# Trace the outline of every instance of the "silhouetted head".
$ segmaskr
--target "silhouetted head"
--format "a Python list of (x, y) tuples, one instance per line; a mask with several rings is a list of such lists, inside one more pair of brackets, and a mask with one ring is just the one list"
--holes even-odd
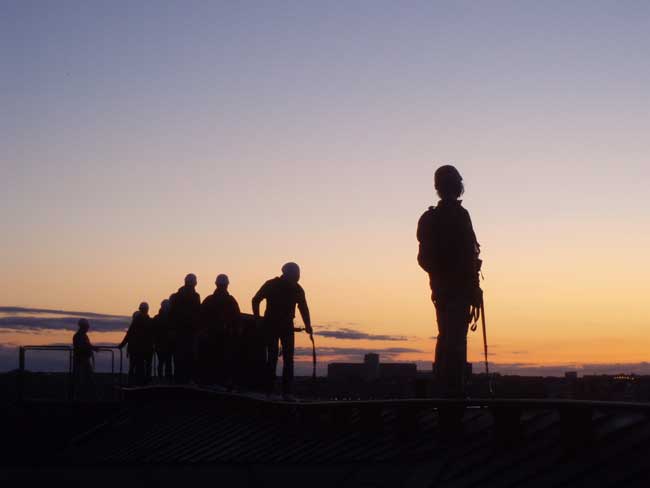
[(149, 306), (147, 302), (143, 302), (141, 303), (140, 304), (138, 310), (143, 314), (145, 315), (148, 314), (149, 308)]
[(462, 181), (462, 177), (457, 169), (451, 165), (443, 165), (436, 170), (434, 177), (434, 185), (439, 197), (443, 200), (457, 200), (464, 192), (464, 186)]
[(297, 283), (300, 279), (300, 270), (299, 265), (293, 262), (289, 262), (282, 266), (282, 277), (293, 282)]
[(187, 286), (192, 287), (192, 288), (196, 287), (197, 283), (197, 277), (193, 273), (189, 273), (191, 274), (186, 275), (184, 282), (186, 287)]
[(88, 331), (90, 327), (88, 319), (82, 318), (80, 320), (79, 318), (78, 325), (79, 331), (84, 332), (88, 332)]
[(170, 300), (168, 299), (164, 299), (160, 304), (160, 311), (164, 313), (166, 313), (169, 311), (170, 305)]
[(229, 283), (229, 279), (227, 275), (225, 274), (219, 274), (216, 278), (215, 282), (217, 289), (220, 289), (227, 290)]

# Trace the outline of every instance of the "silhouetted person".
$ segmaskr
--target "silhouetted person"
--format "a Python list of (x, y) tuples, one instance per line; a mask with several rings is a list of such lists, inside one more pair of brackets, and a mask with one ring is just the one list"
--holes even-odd
[(232, 387), (235, 373), (233, 369), (236, 351), (233, 340), (239, 329), (240, 315), (240, 308), (235, 298), (228, 292), (229, 280), (228, 276), (220, 273), (215, 280), (216, 288), (215, 292), (204, 300), (201, 306), (202, 342), (200, 346), (202, 351), (202, 364), (204, 368), (204, 377), (210, 382), (218, 382)]
[(284, 399), (292, 400), (292, 389), (294, 362), (295, 334), (294, 327), (295, 309), (297, 305), (308, 333), (312, 333), (310, 315), (303, 288), (298, 283), (300, 276), (300, 267), (295, 263), (287, 263), (282, 268), (282, 276), (274, 278), (264, 283), (252, 300), (253, 313), (257, 319), (260, 315), (259, 308), (262, 300), (266, 300), (266, 308), (264, 316), (264, 327), (267, 334), (267, 364), (269, 379), (268, 394), (272, 392), (275, 379), (279, 348), (278, 342), (281, 342), (283, 361), (282, 388)]
[(460, 398), (464, 396), (465, 368), (467, 360), (467, 334), (471, 318), (470, 311), (472, 306), (480, 306), (482, 293), (479, 284), (480, 261), (478, 257), (479, 248), (469, 214), (459, 199), (464, 191), (461, 175), (455, 167), (446, 164), (435, 171), (435, 188), (440, 198), (437, 206), (429, 208), (421, 217), (418, 224), (417, 237), (419, 244), (418, 263), (429, 275), (432, 298), (436, 311), (438, 327), (438, 334), (435, 355), (435, 375), (443, 396)]
[(161, 380), (164, 379), (170, 383), (173, 378), (173, 365), (174, 345), (173, 330), (171, 326), (170, 311), (170, 301), (166, 299), (161, 302), (159, 311), (157, 315), (153, 317), (152, 322), (154, 345), (154, 349), (157, 356), (158, 362), (157, 368), (158, 376)]
[(268, 334), (265, 334), (263, 321), (259, 320), (252, 316), (247, 316), (242, 314), (240, 324), (240, 335), (233, 337), (233, 342), (237, 345), (235, 353), (238, 355), (234, 360), (236, 371), (236, 381), (238, 385), (250, 388), (256, 390), (268, 389), (269, 386), (267, 352)]
[(185, 284), (175, 293), (170, 297), (170, 317), (176, 334), (175, 357), (175, 380), (179, 383), (190, 383), (194, 378), (194, 367), (196, 351), (196, 336), (199, 326), (201, 301), (199, 294), (195, 291), (197, 280), (195, 274), (188, 274), (185, 278)]
[(148, 315), (149, 307), (146, 302), (142, 302), (139, 307), (139, 310), (134, 313), (132, 317), (132, 321), (123, 340), (118, 346), (121, 350), (126, 344), (129, 361), (129, 384), (143, 385), (149, 382), (152, 374), (153, 344), (152, 318)]
[(94, 352), (99, 349), (93, 346), (87, 334), (90, 327), (88, 320), (82, 317), (78, 322), (78, 330), (73, 337), (73, 373), (76, 396), (79, 398), (87, 395), (94, 399), (96, 395), (96, 391), (94, 377)]

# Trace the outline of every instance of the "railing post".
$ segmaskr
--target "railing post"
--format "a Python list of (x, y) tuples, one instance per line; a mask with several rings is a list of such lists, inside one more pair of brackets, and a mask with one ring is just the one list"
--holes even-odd
[(24, 347), (20, 346), (19, 349), (19, 370), (17, 378), (17, 393), (18, 401), (22, 402), (24, 398), (25, 380), (25, 351)]
[(69, 392), (68, 396), (69, 401), (73, 401), (75, 394), (75, 371), (73, 359), (73, 351), (69, 349), (69, 376), (68, 374), (69, 380)]

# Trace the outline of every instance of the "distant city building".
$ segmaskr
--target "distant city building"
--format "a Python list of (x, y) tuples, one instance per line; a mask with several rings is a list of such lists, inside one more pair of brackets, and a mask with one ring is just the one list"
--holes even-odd
[(365, 355), (363, 363), (332, 363), (328, 364), (328, 378), (336, 380), (361, 380), (370, 381), (388, 379), (415, 379), (417, 372), (417, 368), (415, 363), (380, 363), (379, 355), (374, 353), (370, 353)]

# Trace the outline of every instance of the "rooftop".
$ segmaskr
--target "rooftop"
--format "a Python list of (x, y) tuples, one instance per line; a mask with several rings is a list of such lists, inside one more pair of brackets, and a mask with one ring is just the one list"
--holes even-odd
[[(260, 477), (273, 487), (274, 476), (280, 476), (284, 486), (303, 486), (309, 475), (309, 486), (359, 486), (362, 482), (380, 486), (528, 486), (645, 486), (650, 472), (650, 404), (640, 403), (552, 400), (483, 399), (460, 401), (439, 399), (285, 403), (253, 395), (238, 395), (198, 388), (157, 386), (125, 390), (125, 402), (103, 420), (68, 442), (50, 464), (114, 474), (124, 470), (180, 470), (191, 466), (193, 474), (212, 472), (231, 482)], [(462, 404), (466, 407), (460, 435), (450, 436), (440, 429), (440, 409)]]

